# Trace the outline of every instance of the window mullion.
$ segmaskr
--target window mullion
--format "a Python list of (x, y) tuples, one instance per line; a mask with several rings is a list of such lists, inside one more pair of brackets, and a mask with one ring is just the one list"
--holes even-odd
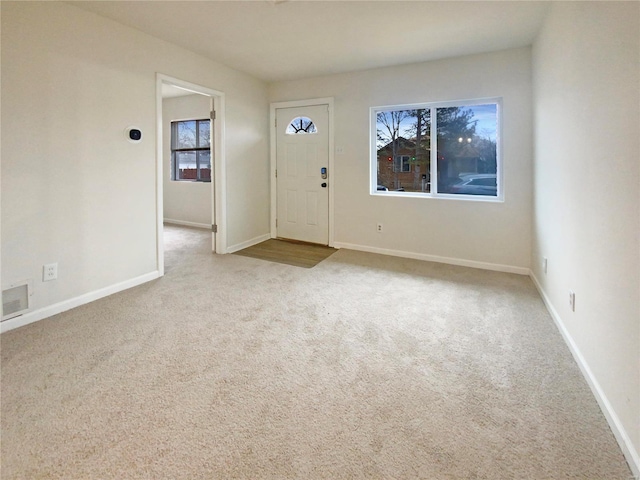
[(437, 194), (438, 181), (437, 180), (438, 164), (437, 166), (438, 158), (437, 151), (438, 153), (437, 130), (437, 107), (430, 107), (431, 113), (430, 112), (431, 121), (430, 131), (431, 136), (430, 147), (431, 148), (430, 155), (430, 192), (432, 195)]
[(177, 125), (175, 122), (171, 122), (171, 150), (172, 148), (171, 155), (171, 179), (175, 181), (178, 177), (176, 167), (176, 158), (175, 149), (177, 146), (177, 135), (176, 133), (177, 129)]
[(180, 178), (178, 178), (177, 157), (177, 154), (174, 150), (171, 153), (171, 168), (172, 180), (176, 181)]
[(200, 160), (199, 151), (197, 150), (200, 144), (200, 121), (196, 121), (196, 132), (195, 145), (196, 149), (194, 152), (196, 159), (196, 181), (200, 181), (201, 177), (200, 168)]

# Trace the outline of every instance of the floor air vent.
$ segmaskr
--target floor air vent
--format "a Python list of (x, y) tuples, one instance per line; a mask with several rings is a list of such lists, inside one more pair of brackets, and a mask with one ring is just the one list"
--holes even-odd
[(9, 286), (10, 287), (2, 291), (2, 306), (3, 304), (2, 320), (6, 320), (25, 313), (29, 308), (29, 297), (30, 291), (28, 282), (18, 284)]

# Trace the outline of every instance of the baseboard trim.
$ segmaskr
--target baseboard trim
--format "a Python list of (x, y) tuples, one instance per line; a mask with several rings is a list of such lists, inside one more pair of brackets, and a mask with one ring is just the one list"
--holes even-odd
[(227, 248), (226, 253), (233, 253), (238, 251), (252, 246), (267, 240), (271, 238), (270, 234), (266, 234), (259, 236), (238, 244), (228, 247)]
[(99, 299), (142, 284), (151, 281), (160, 277), (158, 270), (144, 275), (78, 296), (10, 319), (3, 321), (0, 325), (0, 334), (38, 321)]
[(211, 224), (205, 224), (193, 222), (171, 219), (163, 219), (163, 223), (176, 225), (192, 227), (205, 229), (209, 229), (211, 228)]
[(534, 273), (530, 270), (529, 275), (537, 289), (546, 307), (569, 348), (574, 358), (593, 393), (631, 469), (633, 474), (636, 479), (640, 479), (640, 457), (625, 429), (620, 420), (585, 359), (566, 327), (560, 316), (547, 295)]
[(341, 242), (334, 242), (334, 248), (342, 248), (380, 254), (420, 260), (481, 269), (524, 275), (529, 275), (529, 268), (489, 263), (463, 259), (446, 257), (396, 250), (368, 246)]

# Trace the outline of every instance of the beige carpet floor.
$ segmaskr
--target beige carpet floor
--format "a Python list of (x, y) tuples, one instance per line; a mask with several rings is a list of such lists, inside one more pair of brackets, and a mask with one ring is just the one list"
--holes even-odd
[(341, 250), (310, 270), (233, 255), (218, 256), (208, 253), (208, 232), (167, 226), (166, 277), (1, 335), (1, 475), (3, 479), (536, 479), (628, 479), (632, 476), (597, 404), (528, 277)]

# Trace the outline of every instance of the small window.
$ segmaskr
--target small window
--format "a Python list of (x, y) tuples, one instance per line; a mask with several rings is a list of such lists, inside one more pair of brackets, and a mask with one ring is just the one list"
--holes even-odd
[(171, 123), (172, 136), (171, 141), (171, 154), (172, 162), (171, 178), (175, 181), (194, 181), (211, 182), (211, 155), (210, 148), (211, 124), (209, 119), (198, 120), (178, 121)]
[(411, 157), (404, 155), (398, 155), (395, 157), (394, 168), (394, 172), (411, 172), (411, 164), (410, 166)]
[(501, 199), (500, 99), (395, 106), (371, 108), (371, 193), (379, 195), (393, 195), (460, 198), (474, 199), (479, 197)]
[(296, 117), (289, 125), (286, 130), (285, 133), (289, 135), (304, 134), (314, 134), (318, 132), (315, 125), (311, 119), (307, 117)]

